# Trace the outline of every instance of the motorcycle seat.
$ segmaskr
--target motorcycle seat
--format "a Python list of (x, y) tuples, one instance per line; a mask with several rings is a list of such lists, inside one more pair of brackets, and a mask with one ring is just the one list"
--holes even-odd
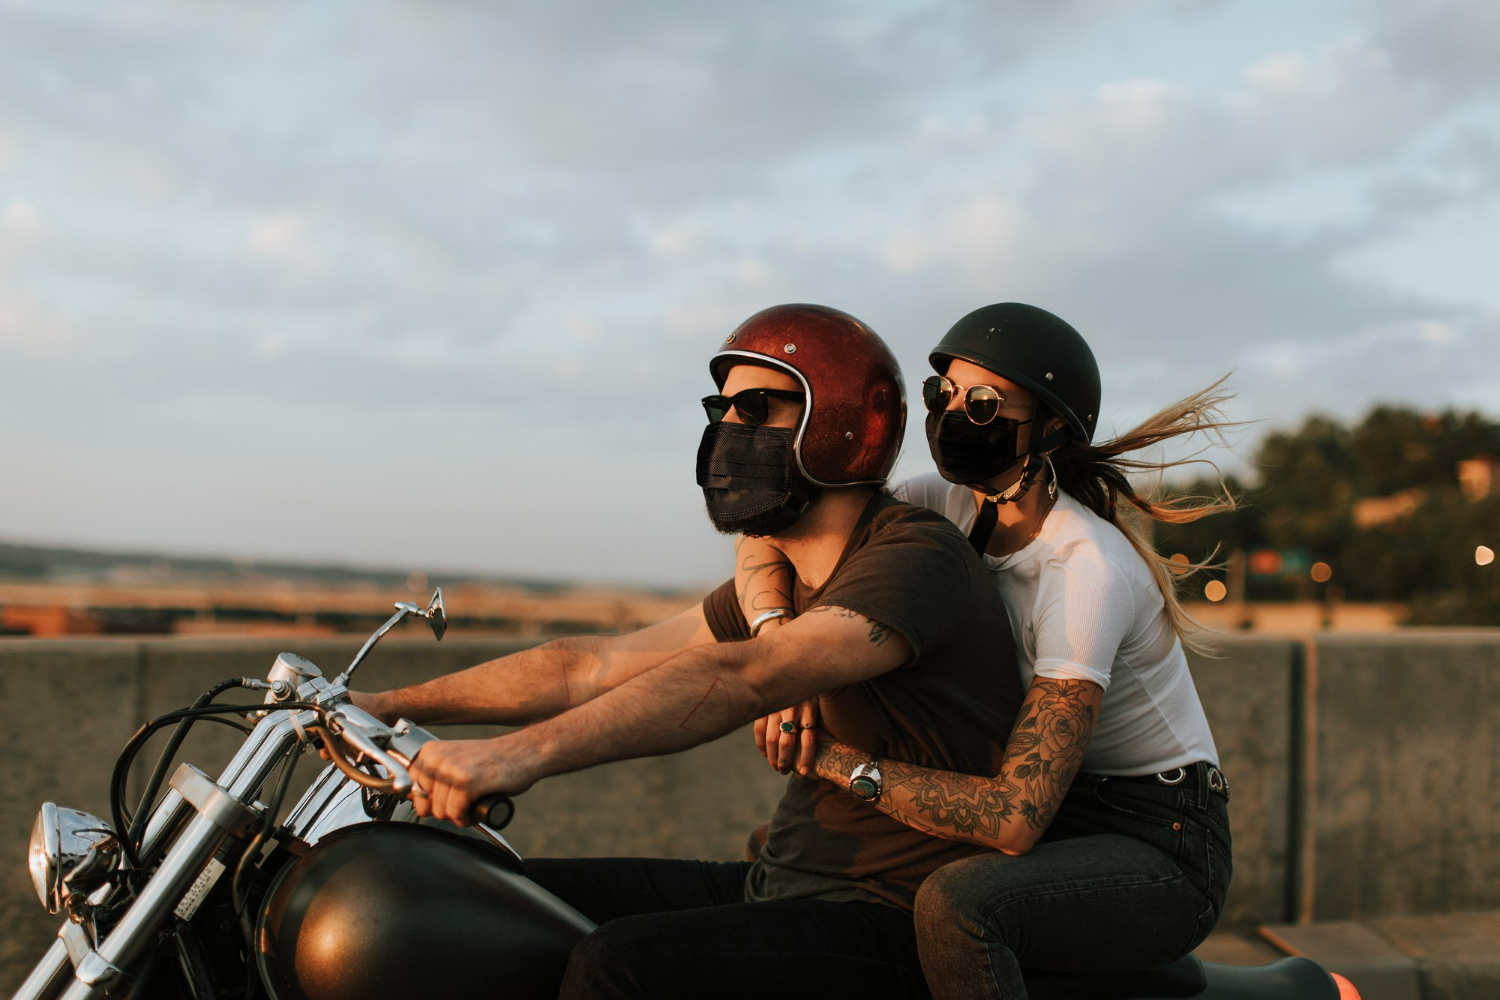
[(1028, 996), (1033, 1000), (1140, 1000), (1144, 998), (1179, 998), (1199, 996), (1207, 984), (1203, 964), (1194, 955), (1187, 955), (1169, 964), (1149, 969), (1119, 973), (1060, 973), (1025, 970), (1024, 974)]
[(1031, 1000), (1178, 1000), (1189, 996), (1205, 1000), (1302, 1000), (1306, 998), (1338, 998), (1339, 989), (1327, 972), (1307, 958), (1286, 958), (1264, 966), (1242, 967), (1203, 963), (1191, 954), (1165, 966), (1131, 973), (1089, 974), (1026, 972), (1026, 984)]

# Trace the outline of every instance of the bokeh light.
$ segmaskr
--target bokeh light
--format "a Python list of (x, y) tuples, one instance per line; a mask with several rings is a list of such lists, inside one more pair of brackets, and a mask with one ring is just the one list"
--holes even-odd
[(1189, 557), (1183, 553), (1175, 553), (1170, 558), (1170, 562), (1174, 564), (1173, 571), (1176, 575), (1182, 575), (1187, 572), (1190, 562)]
[(1317, 583), (1325, 583), (1329, 581), (1333, 574), (1332, 568), (1327, 562), (1318, 561), (1311, 568), (1310, 573), (1312, 580)]
[(1491, 564), (1495, 558), (1495, 553), (1490, 547), (1483, 545), (1479, 545), (1475, 551), (1475, 561), (1478, 566), (1485, 566)]
[(1227, 587), (1222, 581), (1216, 580), (1210, 580), (1205, 587), (1205, 595), (1208, 600), (1212, 602), (1218, 602), (1223, 600), (1227, 593)]
[(426, 574), (420, 571), (413, 571), (407, 578), (407, 586), (409, 590), (414, 593), (420, 593), (425, 592), (429, 582)]

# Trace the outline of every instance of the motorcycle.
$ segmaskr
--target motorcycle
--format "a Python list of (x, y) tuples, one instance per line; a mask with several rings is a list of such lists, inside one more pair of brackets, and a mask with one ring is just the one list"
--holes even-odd
[[(351, 703), (347, 683), (384, 634), (407, 617), (424, 618), (440, 641), (447, 622), (440, 588), (426, 608), (406, 601), (369, 637), (346, 669), (330, 681), (310, 660), (280, 653), (265, 679), (232, 678), (215, 685), (191, 706), (150, 720), (126, 743), (112, 775), (110, 821), (47, 802), (38, 814), (27, 856), (33, 883), (48, 912), (66, 915), (55, 942), (14, 995), (15, 1000), (145, 1000), (382, 1000), (388, 998), (555, 997), (572, 946), (595, 927), (585, 916), (525, 877), (525, 862), (501, 833), (515, 812), (510, 799), (495, 795), (476, 804), (477, 825), (468, 830), (418, 820), (409, 803), (411, 761), (434, 735), (403, 718), (391, 727)], [(1033, 974), (1027, 987), (1034, 1000), (1271, 1000), (1358, 1000), (1352, 986), (1305, 958), (1289, 958), (1257, 969), (1210, 965), (1189, 956), (1162, 968), (1124, 975)], [(216, 780), (187, 762), (165, 777), (190, 727), (203, 719), (241, 728), (246, 739)], [(175, 727), (133, 811), (126, 810), (127, 779), (136, 756), (151, 734)], [(321, 745), (332, 761), (279, 823), (278, 817), (298, 757)], [(260, 703), (220, 704), (218, 697), (234, 689), (265, 693)]]

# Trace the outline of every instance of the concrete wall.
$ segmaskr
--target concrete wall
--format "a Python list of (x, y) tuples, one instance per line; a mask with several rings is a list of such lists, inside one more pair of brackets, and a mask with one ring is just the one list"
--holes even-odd
[(1304, 828), (1308, 869), (1302, 910), (1316, 919), (1342, 919), (1500, 907), (1500, 635), (1495, 631), (1433, 631), (1401, 634), (1397, 641), (1384, 636), (1331, 637), (1316, 644), (1309, 665), (1310, 731), (1306, 759), (1307, 816)]
[[(1326, 637), (1315, 642), (1225, 636), (1219, 658), (1192, 657), (1194, 676), (1231, 783), (1235, 868), (1225, 920), (1235, 925), (1500, 907), (1500, 657), (1500, 630), (1481, 632)], [(26, 872), (25, 848), (36, 809), (45, 798), (107, 816), (107, 778), (119, 749), (142, 720), (187, 704), (213, 682), (231, 675), (264, 676), (279, 649), (289, 645), (333, 674), (348, 662), (358, 644), (343, 640), (0, 640), (0, 731), (6, 734), (11, 757), (0, 771), (0, 995), (8, 995), (55, 933), (56, 921), (40, 909)], [(522, 798), (510, 835), (523, 856), (627, 854), (731, 859), (741, 857), (747, 833), (770, 814), (784, 781), (757, 759), (747, 731), (675, 756), (620, 763), (546, 781)], [(522, 647), (515, 641), (452, 638), (439, 644), (424, 636), (389, 638), (361, 671), (359, 686), (378, 689), (428, 678)], [(240, 738), (229, 729), (204, 725), (196, 728), (182, 755), (212, 773), (226, 760)], [(305, 785), (318, 767), (304, 758), (295, 788)]]
[(1300, 646), (1288, 639), (1240, 638), (1220, 641), (1214, 656), (1191, 655), (1190, 665), (1231, 789), (1230, 811), (1233, 842), (1233, 875), (1222, 922), (1249, 926), (1285, 918), (1290, 899), (1291, 803), (1295, 691), (1300, 678)]

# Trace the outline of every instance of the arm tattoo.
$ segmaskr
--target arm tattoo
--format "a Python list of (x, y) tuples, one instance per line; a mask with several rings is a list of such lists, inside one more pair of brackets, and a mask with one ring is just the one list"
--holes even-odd
[[(736, 580), (737, 594), (742, 610), (748, 619), (755, 617), (754, 613), (775, 608), (793, 608), (792, 588), (796, 578), (791, 562), (777, 551), (774, 557), (758, 563), (751, 554), (739, 558)], [(742, 535), (735, 543), (737, 556), (745, 540)]]
[[(1096, 706), (1103, 693), (1093, 682), (1035, 678), (1009, 740), (999, 775), (990, 777), (942, 771), (896, 761), (881, 762), (886, 790), (875, 807), (906, 825), (932, 835), (995, 847), (1021, 824), (1030, 831), (1028, 843), (1049, 826), (1080, 767), (1096, 721)], [(830, 742), (819, 747), (818, 774), (827, 780), (839, 781), (868, 755)]]
[(804, 614), (831, 613), (836, 617), (848, 619), (859, 619), (869, 623), (867, 638), (870, 643), (878, 646), (883, 644), (893, 632), (890, 626), (850, 609), (834, 605), (820, 605), (806, 610)]
[(1099, 687), (1091, 682), (1036, 677), (1033, 681), (1009, 740), (1001, 774), (1009, 773), (1021, 789), (1021, 810), (1028, 824), (1038, 831), (1045, 830), (1052, 820), (1081, 764), (1096, 723), (1092, 693)]

